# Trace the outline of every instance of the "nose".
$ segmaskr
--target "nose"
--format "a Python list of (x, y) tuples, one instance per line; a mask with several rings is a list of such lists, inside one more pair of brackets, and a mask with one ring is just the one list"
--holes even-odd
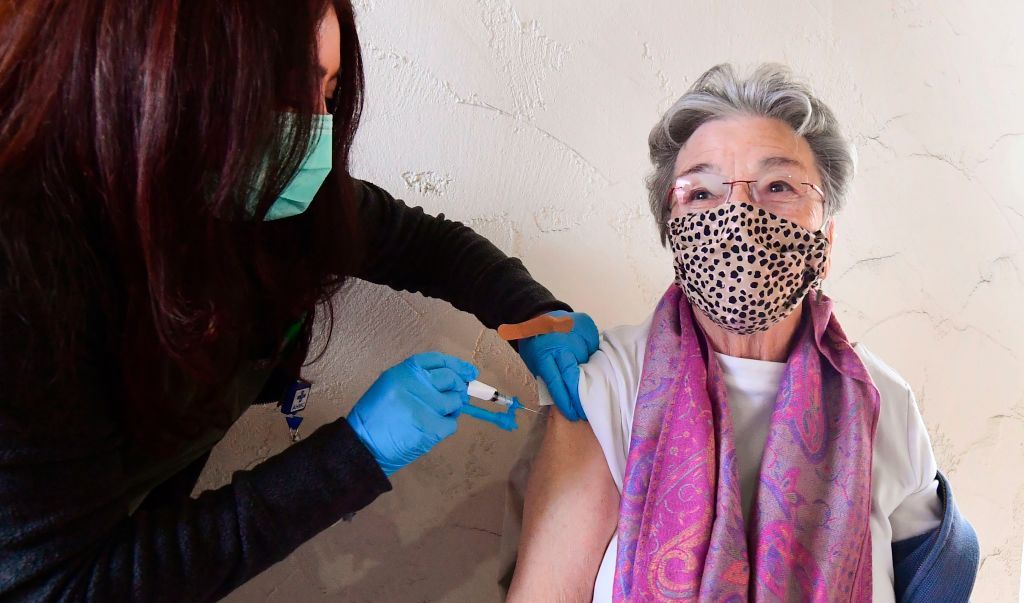
[(736, 203), (741, 203), (745, 202), (752, 205), (754, 204), (754, 200), (751, 189), (752, 184), (756, 181), (737, 180), (725, 183), (730, 187), (730, 191), (726, 201)]

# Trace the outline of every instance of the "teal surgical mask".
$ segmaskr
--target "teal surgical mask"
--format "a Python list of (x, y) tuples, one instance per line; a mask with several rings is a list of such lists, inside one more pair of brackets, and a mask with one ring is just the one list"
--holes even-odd
[(299, 215), (307, 209), (323, 184), (332, 168), (333, 146), (333, 114), (318, 115), (314, 124), (309, 152), (300, 165), (295, 175), (268, 210), (264, 220), (270, 221)]

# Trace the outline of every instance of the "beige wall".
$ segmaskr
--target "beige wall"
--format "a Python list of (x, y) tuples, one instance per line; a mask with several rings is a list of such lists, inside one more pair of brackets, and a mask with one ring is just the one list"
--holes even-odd
[[(606, 326), (643, 320), (671, 277), (671, 257), (659, 247), (645, 204), (646, 134), (658, 116), (704, 68), (726, 60), (745, 66), (769, 59), (789, 63), (830, 103), (857, 144), (861, 161), (850, 205), (838, 222), (833, 275), (827, 284), (850, 336), (866, 343), (912, 382), (941, 466), (954, 483), (961, 507), (980, 533), (983, 557), (975, 601), (1016, 600), (1024, 522), (1024, 244), (1024, 4), (1018, 0), (967, 2), (924, 0), (800, 1), (364, 0), (357, 2), (368, 81), (367, 110), (356, 153), (355, 172), (415, 204), (469, 223), (507, 252), (518, 256), (555, 293)], [(395, 478), (395, 490), (358, 515), (352, 524), (334, 526), (236, 593), (232, 601), (490, 601), (498, 598), (494, 583), (505, 477), (525, 439), (465, 419), (457, 435)], [(489, 382), (533, 401), (536, 389), (514, 354), (472, 318), (435, 301), (359, 283), (337, 301), (343, 320), (326, 356), (312, 371), (319, 382), (306, 422), (308, 428), (343, 415), (381, 370), (415, 352), (437, 348), (475, 361)], [(244, 417), (217, 450), (203, 484), (222, 484), (235, 469), (252, 466), (287, 445), (284, 424), (273, 411), (255, 408)]]

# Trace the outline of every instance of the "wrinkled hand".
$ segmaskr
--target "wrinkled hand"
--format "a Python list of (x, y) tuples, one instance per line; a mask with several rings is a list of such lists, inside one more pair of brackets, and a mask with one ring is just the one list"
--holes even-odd
[(389, 476), (429, 451), (439, 442), (455, 433), (458, 417), (464, 404), (468, 402), (467, 384), (478, 376), (478, 370), (472, 365), (457, 358), (436, 352), (416, 355), (385, 371), (354, 406), (347, 419), (361, 441), (368, 448), (383, 470)]
[(575, 323), (570, 333), (551, 333), (520, 340), (518, 346), (519, 352), (526, 365), (534, 375), (544, 381), (557, 408), (569, 421), (586, 420), (586, 416), (579, 399), (579, 365), (587, 362), (592, 354), (598, 349), (599, 335), (595, 323), (587, 314), (556, 311), (549, 314), (553, 316), (571, 316)]

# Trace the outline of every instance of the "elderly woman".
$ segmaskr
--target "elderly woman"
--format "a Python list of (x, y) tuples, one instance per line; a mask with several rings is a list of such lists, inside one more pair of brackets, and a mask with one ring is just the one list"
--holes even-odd
[(831, 111), (780, 67), (768, 65), (741, 81), (727, 65), (707, 71), (655, 126), (649, 140), (654, 172), (648, 181), (652, 211), (675, 258), (676, 279), (645, 324), (604, 332), (599, 351), (582, 370), (578, 393), (589, 423), (572, 423), (553, 412), (527, 490), (523, 534), (509, 601), (570, 600), (831, 601), (966, 600), (977, 568), (977, 542), (971, 527), (960, 517), (936, 461), (910, 386), (862, 344), (849, 342), (820, 286), (829, 271), (835, 221), (854, 169), (852, 153)]

